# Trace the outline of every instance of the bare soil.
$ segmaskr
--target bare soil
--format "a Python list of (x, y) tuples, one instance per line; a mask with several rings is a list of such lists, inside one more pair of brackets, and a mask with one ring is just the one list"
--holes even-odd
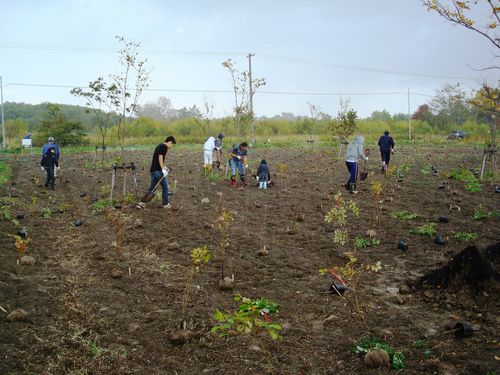
[[(6, 219), (0, 222), (0, 374), (394, 374), (390, 368), (368, 369), (353, 349), (355, 340), (376, 336), (406, 354), (406, 374), (494, 374), (498, 369), (500, 320), (499, 283), (494, 277), (469, 284), (465, 271), (448, 284), (432, 283), (416, 287), (419, 280), (444, 266), (468, 246), (476, 246), (483, 262), (498, 274), (498, 252), (490, 249), (499, 241), (499, 219), (472, 220), (473, 211), (480, 205), (487, 210), (499, 209), (499, 195), (486, 183), (480, 193), (466, 192), (463, 182), (446, 179), (446, 172), (459, 166), (474, 167), (480, 164), (481, 151), (465, 147), (441, 149), (407, 147), (398, 149), (393, 163), (413, 162), (402, 183), (394, 176), (383, 176), (373, 160), (367, 180), (359, 184), (359, 195), (349, 195), (343, 186), (347, 172), (343, 161), (335, 160), (333, 151), (308, 149), (257, 149), (249, 152), (254, 170), (261, 158), (267, 159), (276, 184), (266, 191), (258, 190), (253, 181), (246, 191), (231, 188), (226, 180), (211, 182), (201, 174), (202, 154), (176, 148), (167, 159), (174, 169), (169, 182), (178, 181), (172, 201), (177, 211), (163, 210), (155, 200), (144, 211), (124, 202), (123, 208), (94, 212), (91, 206), (93, 199), (106, 199), (111, 177), (110, 169), (93, 170), (85, 167), (92, 159), (92, 154), (65, 155), (54, 193), (38, 185), (43, 178), (36, 158), (25, 157), (10, 160), (14, 175), (11, 183), (3, 188), (2, 195), (13, 197), (12, 214), (25, 213), (18, 225)], [(237, 293), (253, 298), (264, 297), (280, 303), (280, 313), (271, 318), (284, 327), (281, 341), (267, 337), (237, 336), (220, 338), (211, 333), (214, 310), (236, 309), (237, 303), (231, 298)], [(215, 257), (194, 281), (187, 316), (187, 328), (192, 334), (185, 345), (173, 345), (167, 337), (182, 324), (181, 301), (190, 267), (190, 250), (206, 244)], [(319, 268), (341, 266), (347, 262), (345, 251), (355, 251), (359, 264), (382, 263), (380, 272), (364, 272), (354, 290), (352, 282), (344, 296), (328, 293), (333, 277), (319, 275)], [(344, 247), (333, 244), (332, 226), (324, 224), (325, 214), (334, 206), (333, 196), (339, 191), (359, 204), (361, 217), (348, 220), (350, 243)], [(220, 270), (216, 260), (220, 237), (215, 224), (217, 210), (223, 206), (235, 216), (230, 229), (230, 244), (226, 260), (226, 275), (235, 274), (235, 288), (229, 291), (219, 290)], [(17, 254), (12, 237), (21, 226), (27, 229), (35, 265), (23, 267), (21, 275), (16, 264)], [(438, 232), (448, 241), (444, 247), (434, 244), (434, 237), (409, 235), (409, 229), (436, 220), (439, 215), (449, 216), (449, 223), (437, 223)], [(141, 195), (149, 182), (150, 152), (128, 152), (125, 162), (136, 162)], [(364, 237), (368, 229), (376, 230), (381, 245), (355, 250), (354, 237)], [(458, 341), (448, 328), (459, 322), (471, 324), (475, 335)], [(28, 321), (7, 322), (5, 316), (17, 307), (29, 312)], [(405, 221), (390, 217), (390, 212), (403, 210), (420, 214), (418, 219)], [(383, 182), (382, 204), (374, 200), (370, 186), (376, 180)], [(475, 241), (461, 242), (452, 236), (458, 231), (476, 232), (479, 236)], [(424, 164), (436, 164), (440, 176), (421, 173)], [(413, 343), (422, 339), (430, 349), (429, 356)], [(397, 249), (399, 239), (410, 245), (406, 252)], [(42, 209), (51, 209), (51, 219), (41, 217)], [(270, 255), (258, 257), (257, 253), (265, 245)], [(130, 174), (127, 175), (127, 191), (133, 191)], [(124, 181), (119, 173), (117, 195)], [(450, 211), (450, 204), (457, 204), (462, 209)], [(118, 254), (114, 243), (121, 241), (121, 248)]]

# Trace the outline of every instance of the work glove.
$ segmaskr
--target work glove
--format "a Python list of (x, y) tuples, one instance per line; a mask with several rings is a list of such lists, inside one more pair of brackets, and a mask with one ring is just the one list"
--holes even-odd
[(41, 170), (45, 172), (45, 168), (42, 166), (41, 165)]
[(255, 177), (258, 182), (259, 180), (259, 176), (257, 176)]
[(243, 167), (248, 168), (248, 164), (247, 164)]
[(392, 148), (391, 150), (391, 154), (394, 154), (394, 150)]
[(237, 159), (240, 160), (243, 158), (239, 155), (237, 155)]
[(168, 168), (164, 167), (162, 169), (163, 176), (166, 177), (168, 176)]

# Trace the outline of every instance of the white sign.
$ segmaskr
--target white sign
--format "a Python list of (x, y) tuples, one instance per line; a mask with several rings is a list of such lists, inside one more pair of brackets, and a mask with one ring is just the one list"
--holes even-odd
[(31, 147), (32, 145), (32, 139), (22, 139), (22, 146), (25, 147)]

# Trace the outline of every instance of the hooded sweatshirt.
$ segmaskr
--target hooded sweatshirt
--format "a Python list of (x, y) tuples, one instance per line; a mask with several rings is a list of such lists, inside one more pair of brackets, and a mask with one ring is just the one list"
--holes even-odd
[(345, 160), (349, 162), (355, 162), (360, 158), (361, 158), (367, 161), (368, 157), (364, 155), (364, 137), (361, 135), (357, 135), (354, 139), (347, 147)]

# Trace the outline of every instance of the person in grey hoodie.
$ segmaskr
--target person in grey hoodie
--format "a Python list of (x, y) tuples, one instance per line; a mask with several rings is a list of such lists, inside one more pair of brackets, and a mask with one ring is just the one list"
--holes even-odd
[(356, 189), (356, 184), (358, 172), (358, 159), (368, 160), (367, 152), (364, 149), (364, 137), (361, 135), (357, 135), (351, 143), (347, 146), (345, 159), (347, 168), (350, 174), (349, 178), (346, 184), (346, 186), (352, 194), (356, 194), (358, 192)]

